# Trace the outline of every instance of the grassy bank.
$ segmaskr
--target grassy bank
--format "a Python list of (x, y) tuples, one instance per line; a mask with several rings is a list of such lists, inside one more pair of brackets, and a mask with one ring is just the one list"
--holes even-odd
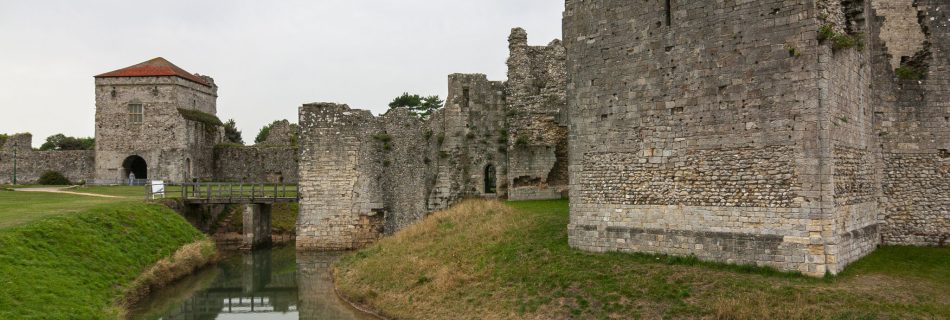
[[(183, 246), (206, 238), (177, 214), (164, 206), (122, 201), (95, 206), (76, 213), (53, 216), (0, 230), (0, 319), (42, 318), (47, 319), (98, 319), (114, 317), (121, 311), (116, 305), (122, 301), (121, 297), (141, 286), (143, 280), (135, 281), (147, 270), (152, 270), (156, 263), (171, 256)], [(17, 193), (17, 197), (30, 195)]]
[(112, 199), (64, 194), (0, 191), (0, 229), (17, 225), (50, 216), (80, 212), (104, 204), (116, 202), (120, 199)]
[(946, 248), (884, 248), (856, 263), (841, 276), (829, 279), (816, 279), (764, 269), (705, 263), (692, 259), (616, 253), (594, 254), (571, 249), (567, 244), (568, 207), (566, 201), (519, 202), (506, 205), (497, 202), (469, 201), (444, 212), (434, 214), (422, 222), (342, 260), (336, 267), (335, 280), (342, 294), (395, 318), (407, 319), (480, 318), (491, 319), (514, 318), (650, 318), (801, 319), (950, 318), (950, 251)]

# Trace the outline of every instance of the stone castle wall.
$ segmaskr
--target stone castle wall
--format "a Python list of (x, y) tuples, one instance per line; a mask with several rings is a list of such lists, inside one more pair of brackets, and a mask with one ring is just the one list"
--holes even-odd
[(18, 134), (10, 137), (0, 148), (0, 184), (8, 184), (13, 182), (14, 160), (14, 144), (16, 144), (16, 167), (17, 183), (22, 184), (36, 183), (42, 174), (48, 171), (55, 171), (61, 173), (72, 182), (76, 183), (93, 179), (95, 167), (95, 152), (91, 150), (71, 151), (37, 151), (32, 149), (32, 134)]
[[(880, 137), (883, 186), (880, 204), (883, 208), (881, 236), (885, 243), (911, 245), (945, 245), (950, 235), (950, 145), (950, 21), (950, 3), (934, 0), (905, 1), (891, 0), (871, 1), (874, 12), (871, 53), (873, 58), (875, 102), (874, 121), (875, 130)], [(922, 79), (897, 77), (895, 70), (902, 67), (916, 68), (922, 72)]]
[(571, 246), (594, 251), (630, 251), (697, 256), (703, 259), (770, 266), (813, 274), (839, 271), (841, 267), (835, 263), (838, 243), (833, 181), (833, 148), (827, 128), (832, 112), (864, 108), (843, 95), (838, 106), (825, 103), (815, 93), (823, 90), (822, 97), (842, 93), (842, 79), (833, 78), (837, 71), (848, 72), (854, 65), (846, 58), (832, 57), (830, 51), (816, 39), (819, 13), (814, 3), (775, 0), (735, 3), (673, 2), (669, 12), (661, 1), (649, 1), (652, 5), (598, 1), (567, 1), (564, 26), (568, 60), (568, 103), (570, 111), (571, 219), (569, 229)]
[(278, 183), (294, 184), (298, 182), (298, 147), (290, 145), (234, 146), (230, 145), (218, 145), (214, 149), (213, 181), (218, 182)]
[[(708, 260), (765, 265), (817, 275), (837, 272), (883, 243), (900, 244), (942, 244), (947, 237), (947, 185), (948, 92), (946, 6), (935, 1), (785, 1), (775, 0), (736, 3), (676, 2), (648, 1), (648, 5), (567, 0), (564, 25), (570, 80), (567, 86), (570, 123), (571, 204), (570, 245), (593, 251), (633, 251), (696, 256)], [(857, 34), (862, 44), (853, 48), (833, 48), (832, 41), (818, 39), (818, 30), (825, 25), (838, 34)], [(929, 73), (921, 80), (901, 80), (894, 76), (897, 66), (928, 66)]]
[(301, 200), (296, 233), (298, 249), (335, 250), (359, 248), (373, 242), (382, 234), (385, 215), (385, 209), (380, 188), (380, 178), (379, 151), (373, 136), (378, 132), (378, 123), (369, 111), (351, 110), (348, 106), (322, 103), (305, 105), (300, 108), (300, 174), (299, 189)]
[(555, 40), (546, 46), (529, 46), (527, 35), (524, 29), (514, 28), (509, 39), (508, 79), (506, 86), (507, 121), (509, 137), (508, 166), (508, 197), (512, 200), (550, 199), (559, 198), (566, 192), (568, 184), (568, 161), (566, 107), (566, 90), (565, 52), (560, 40)]

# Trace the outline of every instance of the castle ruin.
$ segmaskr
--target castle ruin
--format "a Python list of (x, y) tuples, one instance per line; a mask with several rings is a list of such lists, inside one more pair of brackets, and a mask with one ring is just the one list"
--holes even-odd
[(345, 105), (326, 103), (307, 104), (300, 108), (300, 169), (301, 211), (298, 220), (297, 247), (311, 249), (348, 249), (361, 247), (419, 220), (433, 211), (445, 208), (465, 197), (507, 198), (514, 200), (561, 198), (567, 187), (567, 142), (564, 58), (564, 48), (557, 39), (546, 46), (528, 46), (526, 31), (514, 28), (509, 39), (508, 82), (490, 81), (482, 74), (454, 74), (449, 76), (445, 107), (424, 120), (404, 109), (394, 109), (377, 118), (368, 111), (352, 109)]
[(569, 234), (571, 246), (592, 251), (624, 251), (696, 256), (705, 260), (769, 266), (813, 275), (836, 274), (848, 264), (874, 250), (880, 244), (943, 245), (950, 234), (950, 96), (950, 30), (945, 0), (793, 1), (780, 0), (735, 2), (685, 1), (610, 2), (601, 0), (567, 0), (563, 23), (569, 80), (567, 87), (570, 128), (571, 215)]

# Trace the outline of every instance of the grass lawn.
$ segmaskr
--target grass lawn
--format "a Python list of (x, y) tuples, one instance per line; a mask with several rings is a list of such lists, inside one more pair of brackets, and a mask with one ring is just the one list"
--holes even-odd
[(103, 204), (125, 201), (121, 199), (111, 199), (77, 195), (31, 192), (0, 191), (0, 229), (22, 224), (31, 221), (45, 217), (78, 212)]
[(839, 277), (818, 279), (766, 269), (700, 262), (695, 259), (620, 253), (595, 254), (572, 249), (567, 244), (568, 203), (564, 201), (543, 201), (503, 203), (487, 201), (467, 201), (445, 212), (435, 213), (423, 221), (343, 259), (337, 264), (334, 276), (341, 293), (355, 301), (368, 305), (394, 318), (442, 319), (447, 318), (489, 319), (520, 318), (538, 319), (591, 318), (634, 319), (638, 318), (829, 319), (950, 318), (950, 248), (885, 247), (852, 265)]
[[(115, 307), (117, 299), (124, 294), (140, 274), (158, 261), (169, 256), (182, 246), (206, 238), (175, 212), (161, 205), (130, 202), (113, 202), (86, 209), (79, 213), (44, 218), (18, 226), (0, 229), (0, 319), (97, 319), (114, 318), (120, 310)], [(210, 255), (214, 252), (201, 252)]]

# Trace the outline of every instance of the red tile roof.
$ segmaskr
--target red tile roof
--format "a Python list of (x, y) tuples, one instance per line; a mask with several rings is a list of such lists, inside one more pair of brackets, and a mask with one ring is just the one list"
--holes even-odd
[(142, 77), (165, 76), (176, 76), (208, 87), (212, 86), (207, 81), (200, 77), (190, 73), (173, 64), (160, 56), (142, 63), (121, 69), (105, 73), (95, 76), (97, 78), (124, 77)]

